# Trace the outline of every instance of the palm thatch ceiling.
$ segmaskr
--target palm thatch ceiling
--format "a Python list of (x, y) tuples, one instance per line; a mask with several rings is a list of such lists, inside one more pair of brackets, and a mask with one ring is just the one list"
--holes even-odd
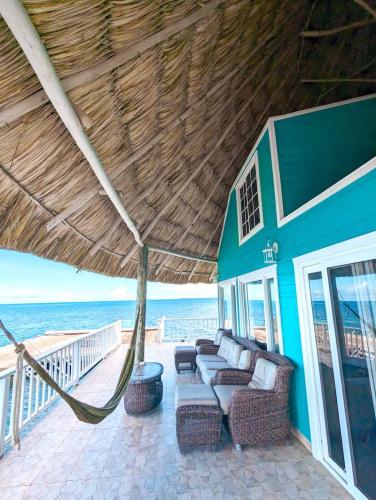
[[(216, 257), (229, 190), (267, 117), (375, 92), (375, 3), (370, 0), (96, 0), (25, 0), (24, 4), (44, 44), (69, 97), (127, 210), (146, 244), (200, 256)], [(113, 276), (136, 277), (138, 262), (137, 244), (44, 92), (31, 66), (4, 20), (0, 18), (0, 247), (28, 252), (88, 270)], [(149, 280), (175, 283), (210, 282), (215, 272), (215, 264), (190, 260), (152, 251), (149, 260)]]

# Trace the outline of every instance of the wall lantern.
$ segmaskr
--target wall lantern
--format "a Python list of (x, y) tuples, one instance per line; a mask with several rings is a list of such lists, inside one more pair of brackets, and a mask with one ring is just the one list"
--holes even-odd
[(276, 255), (277, 257), (278, 249), (278, 245), (275, 241), (272, 245), (269, 239), (264, 250), (263, 249), (264, 259), (264, 263), (267, 264), (273, 264), (277, 262)]

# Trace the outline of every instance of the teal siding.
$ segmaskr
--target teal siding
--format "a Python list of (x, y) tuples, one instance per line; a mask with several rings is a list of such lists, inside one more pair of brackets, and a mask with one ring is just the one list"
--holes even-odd
[(277, 227), (272, 170), (268, 133), (265, 133), (257, 148), (259, 164), (264, 220), (264, 228), (239, 247), (238, 240), (236, 196), (235, 189), (231, 192), (221, 245), (218, 258), (219, 277), (221, 281), (259, 269), (264, 266), (262, 252), (267, 240), (277, 241), (279, 245), (278, 262), (277, 266), (282, 328), (285, 355), (293, 361), (296, 367), (292, 381), (291, 408), (293, 425), (310, 440), (310, 436), (303, 363), (298, 315), (293, 258), (334, 244), (376, 230), (376, 169), (280, 228)]
[(275, 126), (283, 198), (284, 214), (287, 215), (344, 177), (376, 155), (376, 98), (362, 101), (276, 121)]

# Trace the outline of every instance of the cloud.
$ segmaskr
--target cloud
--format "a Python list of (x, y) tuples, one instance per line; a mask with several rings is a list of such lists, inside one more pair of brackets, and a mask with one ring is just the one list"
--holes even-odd
[(150, 283), (148, 286), (148, 298), (156, 300), (161, 299), (169, 299), (192, 298), (217, 298), (217, 286), (213, 284), (186, 284), (180, 285), (156, 283)]
[(135, 299), (135, 295), (125, 287), (117, 287), (113, 289), (109, 291), (108, 291), (106, 295), (107, 299), (116, 300), (133, 300)]

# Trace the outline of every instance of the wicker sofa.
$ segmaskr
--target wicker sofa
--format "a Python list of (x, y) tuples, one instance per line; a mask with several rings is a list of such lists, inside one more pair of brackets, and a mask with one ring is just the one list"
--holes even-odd
[(219, 345), (211, 344), (204, 344), (200, 345), (196, 348), (197, 352), (196, 361), (198, 371), (204, 383), (212, 386), (213, 384), (217, 370), (238, 368), (244, 370), (250, 370), (254, 363), (255, 352), (261, 349), (256, 342), (240, 337), (232, 336), (223, 331)]
[[(290, 376), (293, 370), (293, 366), (288, 359), (279, 354), (257, 349), (254, 353), (250, 370), (241, 370), (232, 368), (217, 370), (212, 384), (220, 405), (227, 426), (233, 441), (238, 449), (243, 445), (255, 445), (266, 442), (286, 440), (290, 433), (290, 426), (288, 406)], [(272, 373), (266, 372), (273, 365)]]

